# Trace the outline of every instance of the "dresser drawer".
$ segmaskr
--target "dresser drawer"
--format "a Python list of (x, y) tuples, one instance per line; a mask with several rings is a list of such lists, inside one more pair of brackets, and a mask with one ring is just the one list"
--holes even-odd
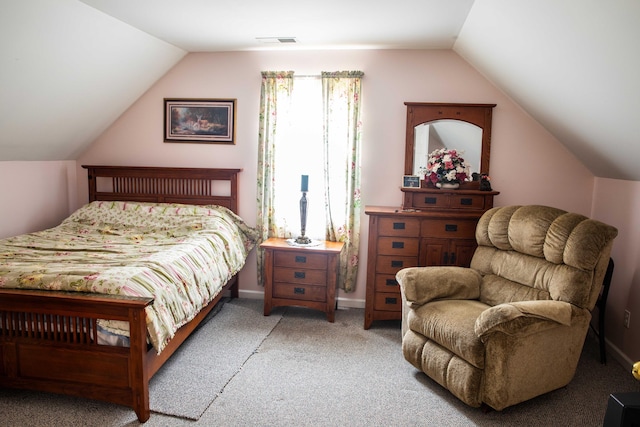
[(375, 279), (375, 292), (399, 292), (400, 290), (399, 286), (394, 274), (376, 274)]
[(401, 295), (399, 291), (395, 293), (384, 292), (380, 292), (375, 294), (374, 307), (375, 310), (388, 311), (401, 311)]
[(415, 218), (391, 218), (381, 217), (378, 228), (378, 234), (381, 236), (401, 236), (416, 237), (419, 235), (420, 227), (420, 221)]
[(273, 286), (273, 297), (275, 298), (294, 299), (308, 301), (326, 302), (326, 286), (318, 286), (301, 284), (285, 283), (275, 282)]
[(463, 209), (484, 210), (485, 204), (485, 197), (480, 195), (461, 195), (453, 194), (450, 198), (450, 207), (456, 209)]
[(390, 274), (394, 275), (401, 269), (409, 267), (414, 267), (418, 265), (418, 257), (394, 256), (378, 255), (376, 261), (376, 273)]
[(438, 219), (422, 221), (421, 234), (424, 237), (453, 238), (474, 238), (477, 221), (473, 220)]
[(432, 209), (441, 208), (448, 208), (450, 204), (450, 196), (447, 194), (418, 193), (417, 193), (412, 195), (412, 207), (419, 208), (427, 208), (425, 209), (434, 208)]
[(327, 270), (300, 269), (281, 267), (275, 267), (273, 273), (273, 278), (274, 282), (288, 282), (296, 284), (314, 284), (326, 286), (327, 280)]
[(274, 266), (279, 267), (278, 266), (295, 268), (318, 269), (327, 269), (327, 256), (323, 254), (314, 254), (306, 252), (286, 251), (276, 251), (274, 254)]
[(378, 237), (377, 248), (378, 254), (383, 255), (417, 256), (419, 248), (419, 239), (416, 237)]

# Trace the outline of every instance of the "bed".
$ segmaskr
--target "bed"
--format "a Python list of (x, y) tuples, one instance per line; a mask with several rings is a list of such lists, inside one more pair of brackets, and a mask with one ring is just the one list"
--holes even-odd
[[(238, 296), (237, 273), (257, 239), (248, 229), (247, 235), (243, 237), (246, 252), (240, 266), (215, 279), (196, 292), (204, 299), (182, 322), (176, 320), (172, 330), (159, 332), (151, 327), (162, 316), (196, 299), (189, 291), (183, 291), (183, 274), (172, 275), (176, 268), (156, 274), (154, 280), (158, 281), (158, 277), (171, 276), (162, 282), (166, 288), (171, 284), (181, 292), (190, 294), (178, 303), (161, 305), (161, 293), (147, 296), (145, 283), (94, 293), (93, 279), (90, 260), (74, 274), (85, 275), (83, 280), (69, 280), (64, 287), (47, 285), (47, 289), (8, 289), (0, 286), (0, 387), (27, 389), (66, 394), (114, 403), (132, 407), (141, 423), (150, 418), (149, 395), (149, 381), (154, 375), (210, 312), (223, 295)], [(189, 215), (225, 211), (238, 214), (238, 169), (165, 168), (147, 167), (83, 166), (88, 172), (89, 204), (67, 218), (59, 228), (71, 220), (76, 227), (96, 210), (108, 208), (108, 215), (120, 210), (147, 211), (166, 209), (173, 215), (183, 215), (185, 208)], [(154, 233), (175, 235), (183, 232), (169, 231), (157, 218), (140, 219), (145, 234), (150, 222)], [(123, 345), (113, 345), (100, 339), (105, 333), (124, 336)], [(166, 262), (163, 255), (148, 255), (163, 269)], [(11, 276), (0, 260), (0, 282)], [(196, 262), (204, 264), (213, 257), (204, 252)], [(106, 262), (138, 267), (137, 261), (130, 264), (109, 258)], [(61, 253), (76, 257), (76, 247), (68, 247)], [(20, 283), (28, 285), (33, 277), (22, 274)], [(101, 235), (118, 234), (121, 230), (100, 230)], [(91, 224), (104, 228), (105, 221), (89, 220)], [(194, 224), (209, 223), (210, 218), (199, 218)], [(190, 222), (180, 228), (200, 228)], [(42, 271), (36, 269), (33, 276), (40, 280)], [(180, 242), (190, 241), (191, 237), (180, 236)], [(183, 221), (183, 217), (172, 217), (169, 221)], [(230, 252), (230, 244), (226, 242), (222, 245)], [(165, 247), (164, 242), (149, 246)], [(17, 260), (9, 253), (6, 258)], [(225, 259), (233, 256), (221, 254)], [(45, 260), (39, 264), (49, 265)]]

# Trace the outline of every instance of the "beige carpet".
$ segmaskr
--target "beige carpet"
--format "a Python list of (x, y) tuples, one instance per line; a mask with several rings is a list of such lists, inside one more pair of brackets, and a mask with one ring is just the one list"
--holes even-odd
[[(154, 413), (146, 426), (449, 426), (602, 426), (609, 394), (616, 392), (640, 392), (640, 382), (633, 379), (629, 372), (612, 360), (606, 366), (600, 364), (596, 338), (588, 336), (576, 376), (568, 386), (500, 412), (485, 413), (478, 409), (468, 407), (404, 361), (400, 349), (399, 322), (376, 322), (367, 332), (363, 328), (363, 309), (337, 309), (335, 323), (329, 323), (321, 312), (299, 308), (276, 308), (270, 317), (262, 316), (262, 301), (241, 299), (228, 302), (220, 313), (202, 328), (203, 335), (197, 334), (197, 356), (186, 355), (187, 369), (204, 376), (209, 371), (227, 370), (229, 377), (221, 393), (218, 384), (208, 390), (173, 388), (172, 381), (183, 380), (169, 374), (166, 388), (182, 406), (204, 395), (210, 404), (197, 421)], [(4, 426), (138, 426), (135, 414), (130, 409), (116, 405), (43, 393), (0, 389), (0, 418)], [(229, 307), (235, 313), (228, 326), (235, 329), (232, 335), (226, 328), (222, 332), (227, 337), (239, 336), (245, 332), (263, 328), (263, 324), (282, 318), (247, 357), (240, 368), (228, 366), (228, 359), (216, 357), (211, 344), (216, 338), (206, 330), (225, 320), (222, 316)], [(204, 369), (201, 365), (214, 363), (218, 366)]]
[(197, 420), (233, 378), (281, 319), (281, 314), (276, 314), (266, 317), (256, 309), (256, 301), (238, 299), (229, 301), (223, 299), (203, 323), (150, 381), (150, 410), (155, 413), (170, 415), (182, 418)]

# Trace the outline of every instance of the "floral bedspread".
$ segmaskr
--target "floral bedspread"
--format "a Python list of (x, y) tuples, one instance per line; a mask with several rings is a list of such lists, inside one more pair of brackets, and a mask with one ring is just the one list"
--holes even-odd
[[(194, 206), (190, 205), (103, 201), (90, 203), (76, 211), (58, 226), (47, 230), (0, 240), (0, 287), (74, 291), (106, 294), (153, 297), (155, 302), (146, 309), (150, 342), (159, 353), (179, 328), (194, 318), (197, 312), (216, 296), (227, 281), (242, 268), (249, 252), (257, 241), (257, 232), (231, 211), (221, 206)], [(113, 332), (128, 332), (127, 328), (119, 328), (118, 322), (106, 322), (102, 325)]]

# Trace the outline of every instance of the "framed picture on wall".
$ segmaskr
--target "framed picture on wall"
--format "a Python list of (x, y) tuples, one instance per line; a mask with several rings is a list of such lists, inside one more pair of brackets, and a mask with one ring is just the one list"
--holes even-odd
[(170, 99), (164, 98), (164, 142), (173, 142), (206, 143), (213, 144), (235, 144), (235, 119), (236, 99)]
[(403, 178), (403, 183), (402, 187), (407, 188), (420, 188), (420, 177), (418, 176), (408, 175), (404, 175)]

